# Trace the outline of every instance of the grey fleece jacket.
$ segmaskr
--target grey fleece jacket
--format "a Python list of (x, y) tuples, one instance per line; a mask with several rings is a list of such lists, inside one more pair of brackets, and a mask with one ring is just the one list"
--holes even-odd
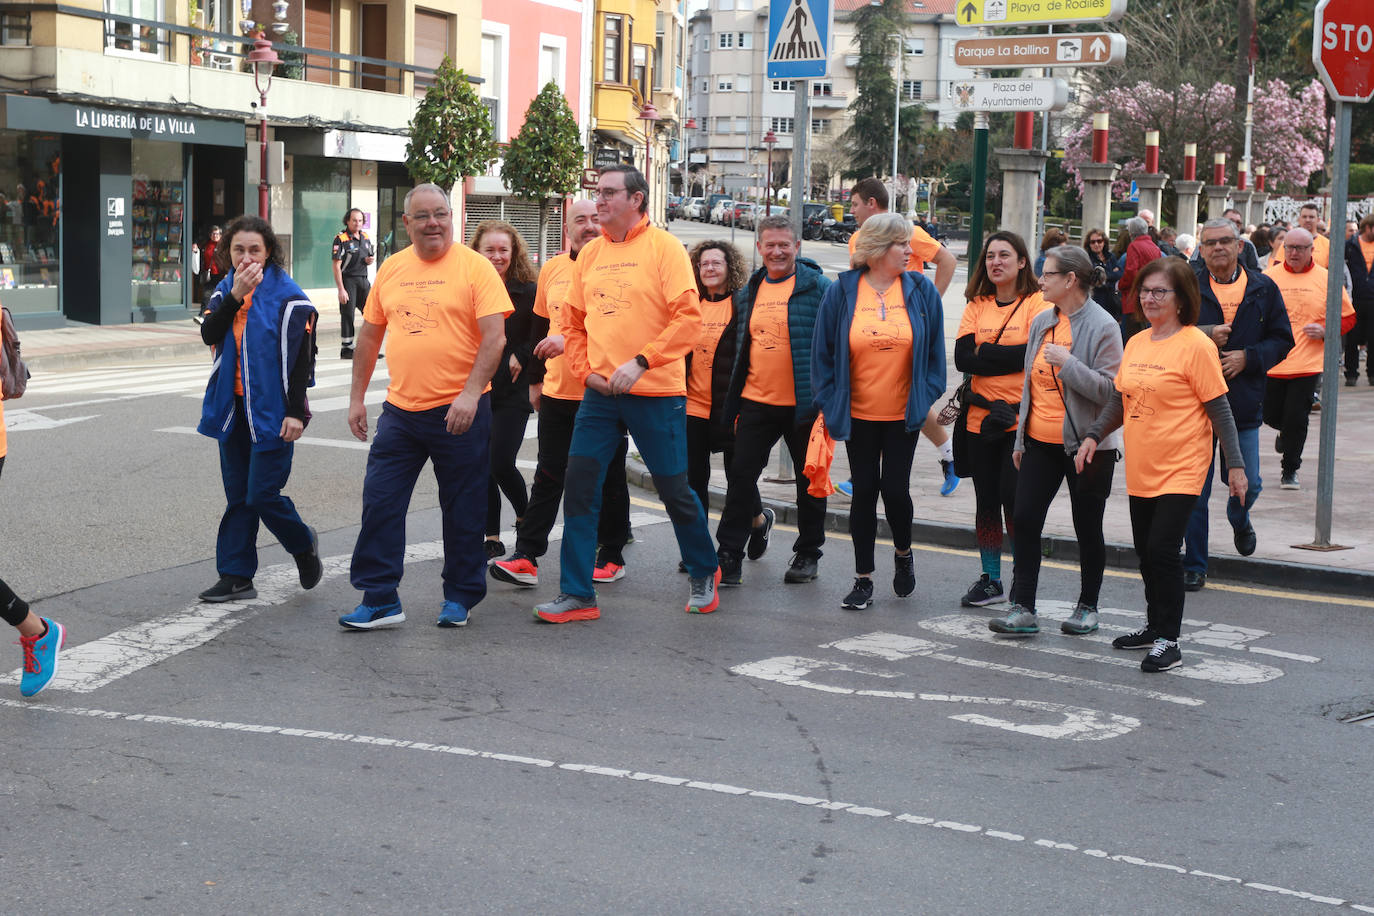
[[(1075, 455), (1082, 438), (1115, 392), (1114, 380), (1121, 363), (1123, 348), (1119, 326), (1106, 310), (1089, 297), (1080, 309), (1069, 317), (1071, 332), (1070, 359), (1056, 372), (1066, 408), (1062, 433), (1065, 453)], [(1025, 451), (1025, 430), (1031, 402), (1032, 367), (1046, 335), (1060, 320), (1061, 314), (1057, 306), (1042, 311), (1030, 322), (1024, 367), (1024, 381), (1014, 451)], [(1123, 444), (1122, 432), (1118, 429), (1107, 436), (1098, 449), (1121, 451)]]

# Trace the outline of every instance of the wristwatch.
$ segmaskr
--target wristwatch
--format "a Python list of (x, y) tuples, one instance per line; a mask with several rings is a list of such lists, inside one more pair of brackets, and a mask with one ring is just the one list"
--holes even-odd
[(643, 369), (648, 370), (650, 367), (648, 360), (641, 354), (637, 354), (634, 359)]

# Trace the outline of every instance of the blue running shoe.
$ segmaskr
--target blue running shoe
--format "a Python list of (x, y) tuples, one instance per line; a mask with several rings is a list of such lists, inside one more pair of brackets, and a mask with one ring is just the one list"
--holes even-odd
[(960, 478), (955, 472), (953, 462), (950, 461), (940, 460), (943, 476), (943, 482), (940, 489), (940, 495), (943, 497), (951, 496), (959, 486)]
[(35, 696), (51, 682), (58, 670), (58, 656), (65, 640), (64, 626), (44, 617), (47, 628), (45, 634), (26, 637), (21, 635), (20, 643), (24, 656), (23, 671), (20, 684), (21, 695), (25, 697)]
[(438, 627), (451, 628), (463, 627), (468, 624), (470, 614), (469, 610), (457, 602), (446, 600), (442, 604), (437, 623)]
[(852, 498), (853, 490), (852, 480), (846, 480), (835, 485), (836, 491), (845, 496)]
[(399, 601), (379, 606), (360, 604), (354, 611), (339, 618), (340, 625), (346, 628), (365, 630), (400, 624), (406, 619)]

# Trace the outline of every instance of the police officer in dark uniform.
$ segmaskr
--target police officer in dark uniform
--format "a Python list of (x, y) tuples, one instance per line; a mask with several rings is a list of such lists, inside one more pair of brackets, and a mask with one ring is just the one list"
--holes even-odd
[(355, 332), (354, 317), (355, 309), (361, 311), (370, 292), (367, 267), (375, 262), (374, 244), (362, 229), (364, 214), (360, 209), (352, 208), (344, 216), (345, 229), (333, 240), (332, 259), (341, 317), (341, 359), (352, 359), (354, 352)]

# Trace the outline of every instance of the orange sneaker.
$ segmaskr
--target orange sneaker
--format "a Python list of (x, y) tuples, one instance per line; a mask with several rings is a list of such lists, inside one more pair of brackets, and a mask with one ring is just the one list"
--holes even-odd
[(561, 594), (553, 601), (538, 605), (534, 608), (534, 617), (543, 622), (556, 624), (579, 621), (587, 621), (599, 619), (600, 613), (594, 599), (585, 599), (565, 594)]
[(718, 609), (719, 603), (718, 587), (721, 580), (721, 571), (719, 566), (710, 577), (696, 578), (691, 578), (689, 599), (685, 609), (688, 613), (707, 614), (711, 613)]
[(538, 585), (538, 568), (533, 560), (516, 550), (508, 560), (494, 560), (488, 568), (493, 579), (525, 587), (533, 587)]
[(593, 578), (595, 583), (606, 583), (616, 581), (625, 577), (626, 573), (624, 565), (618, 564), (612, 562), (608, 562), (594, 567)]

